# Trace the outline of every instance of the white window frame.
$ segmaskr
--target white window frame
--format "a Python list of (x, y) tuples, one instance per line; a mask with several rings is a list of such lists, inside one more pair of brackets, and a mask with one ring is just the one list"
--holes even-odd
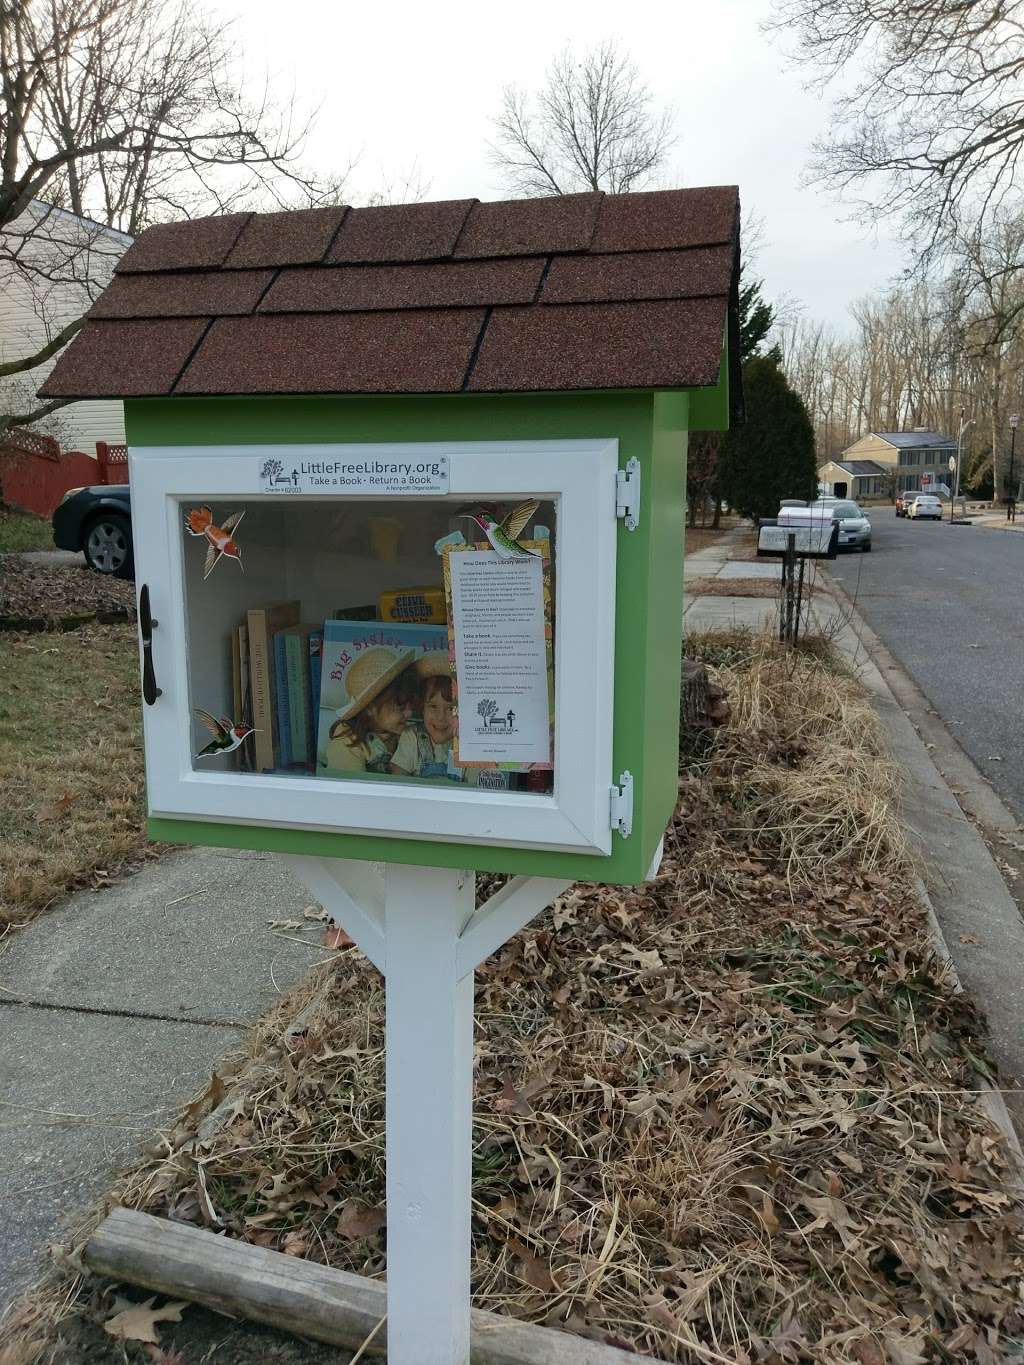
[[(612, 438), (584, 440), (134, 447), (129, 450), (137, 584), (149, 586), (152, 613), (159, 623), (153, 634), (153, 661), (162, 696), (143, 710), (149, 808), (151, 816), (403, 838), (604, 854), (612, 852), (609, 811), (612, 756), (616, 544), (615, 487), (619, 443)], [(192, 724), (185, 647), (182, 500), (273, 499), (259, 489), (258, 466), (272, 454), (283, 460), (433, 457), (449, 457), (450, 496), (460, 499), (534, 497), (559, 500), (555, 552), (555, 783), (552, 795), (340, 779), (194, 770), (191, 750)], [(280, 500), (331, 502), (332, 496), (291, 495)]]

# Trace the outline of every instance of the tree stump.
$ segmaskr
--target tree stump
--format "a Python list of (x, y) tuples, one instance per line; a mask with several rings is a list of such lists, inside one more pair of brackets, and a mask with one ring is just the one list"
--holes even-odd
[(681, 666), (680, 730), (701, 730), (719, 726), (727, 722), (730, 712), (728, 698), (723, 688), (709, 679), (706, 666), (695, 660), (683, 658)]

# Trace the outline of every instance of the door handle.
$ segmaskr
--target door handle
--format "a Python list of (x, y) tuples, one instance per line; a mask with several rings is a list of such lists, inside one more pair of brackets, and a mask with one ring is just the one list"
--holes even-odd
[(142, 584), (139, 597), (139, 622), (143, 651), (143, 698), (147, 705), (153, 705), (162, 693), (161, 689), (157, 686), (152, 656), (152, 631), (160, 624), (152, 617), (148, 585)]

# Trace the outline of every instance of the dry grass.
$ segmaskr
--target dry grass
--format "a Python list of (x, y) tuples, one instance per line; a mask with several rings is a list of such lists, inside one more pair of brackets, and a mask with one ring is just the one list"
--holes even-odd
[(143, 798), (143, 768), (134, 627), (90, 625), (68, 635), (0, 633), (0, 899), (0, 926), (23, 920), (79, 886), (105, 884), (121, 866), (146, 856)]
[(684, 590), (686, 597), (713, 596), (764, 598), (778, 598), (780, 593), (779, 581), (754, 578), (740, 578), (726, 579), (713, 577), (711, 578), (693, 578), (685, 581)]
[[(894, 773), (857, 685), (833, 669), (822, 647), (784, 653), (767, 641), (736, 634), (690, 641), (730, 690), (733, 720), (680, 774), (679, 805), (657, 881), (636, 889), (578, 885), (478, 971), (474, 1172), (474, 1294), (477, 1303), (672, 1361), (835, 1365), (1004, 1360), (1023, 1332), (1021, 1213), (1007, 1192), (1007, 1152), (977, 1101), (981, 1025), (933, 956), (923, 915), (908, 889)], [(196, 1132), (205, 1105), (195, 1105), (114, 1195), (125, 1203), (371, 1276), (384, 1274), (383, 982), (354, 950), (314, 975), (255, 1030), (249, 1068), (228, 1084), (217, 1124)], [(111, 1310), (105, 1288), (90, 1286), (77, 1311), (100, 1318)], [(49, 1290), (28, 1312), (27, 1323), (64, 1312)]]

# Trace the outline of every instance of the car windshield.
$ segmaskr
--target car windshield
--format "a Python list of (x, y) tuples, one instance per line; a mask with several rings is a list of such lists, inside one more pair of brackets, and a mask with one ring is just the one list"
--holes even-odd
[(923, 504), (936, 504), (940, 501), (937, 496), (931, 495), (925, 495), (919, 496), (914, 500)]
[(832, 508), (832, 512), (833, 518), (849, 519), (862, 517), (862, 513), (857, 503), (846, 501), (835, 503)]

